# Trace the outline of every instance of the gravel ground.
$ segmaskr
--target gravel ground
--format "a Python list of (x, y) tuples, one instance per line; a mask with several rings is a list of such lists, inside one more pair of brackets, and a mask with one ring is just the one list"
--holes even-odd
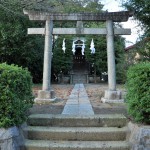
[[(102, 84), (102, 83), (100, 84), (86, 84), (84, 85), (87, 92), (88, 96), (93, 108), (95, 114), (113, 114), (120, 113), (125, 115), (126, 117), (127, 115), (126, 105), (124, 104), (110, 104), (102, 103), (100, 98), (104, 96), (104, 91), (109, 88), (107, 84)], [(44, 105), (34, 104), (34, 105), (29, 111), (30, 114), (41, 113), (60, 114), (62, 114), (61, 113), (68, 98), (74, 86), (75, 85), (65, 84), (52, 84), (52, 88), (53, 88), (56, 94), (56, 97), (58, 97), (58, 99), (57, 101), (50, 104)], [(40, 87), (42, 86), (36, 86), (33, 88), (33, 92), (36, 98), (37, 95), (37, 91), (42, 88)], [(122, 86), (118, 85), (117, 88), (118, 89), (123, 89)]]

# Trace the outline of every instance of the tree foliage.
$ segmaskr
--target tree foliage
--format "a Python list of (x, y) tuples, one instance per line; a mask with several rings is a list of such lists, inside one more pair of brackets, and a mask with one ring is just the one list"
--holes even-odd
[(150, 61), (150, 38), (146, 38), (136, 44), (135, 47), (136, 51), (139, 55), (139, 58), (137, 58), (137, 62), (143, 62)]
[(128, 111), (129, 113), (136, 121), (150, 124), (150, 87), (150, 62), (139, 63), (131, 67), (130, 67), (127, 73), (127, 84), (126, 82), (127, 89), (127, 93), (126, 100), (127, 98)]
[[(129, 10), (134, 12), (134, 15), (135, 19), (139, 20), (139, 25), (144, 32), (142, 36), (140, 37), (140, 41), (136, 43), (136, 45), (134, 47), (135, 54), (138, 53), (140, 57), (139, 59), (138, 57), (138, 62), (145, 61), (150, 61), (150, 30), (150, 1), (148, 0), (124, 0), (123, 2), (123, 6)], [(135, 59), (134, 57), (133, 59)]]
[[(0, 26), (0, 54), (1, 58), (0, 62), (6, 62), (9, 64), (13, 63), (21, 66), (28, 67), (31, 72), (33, 76), (34, 82), (40, 82), (42, 79), (43, 51), (44, 48), (43, 37), (34, 35), (27, 35), (27, 28), (32, 27), (44, 27), (44, 22), (33, 22), (23, 15), (23, 8), (27, 9), (31, 9), (44, 11), (57, 12), (73, 13), (78, 12), (90, 12), (95, 13), (102, 12), (102, 8), (103, 6), (99, 0), (51, 0), (30, 0), (32, 1), (24, 0), (0, 0), (0, 17), (1, 21)], [(54, 72), (58, 72), (62, 69), (66, 73), (72, 66), (72, 51), (71, 53), (73, 38), (77, 36), (70, 36), (64, 35), (66, 36), (60, 35), (53, 45), (53, 51), (52, 68)], [(85, 36), (87, 43), (86, 52), (85, 54), (89, 62), (95, 64), (97, 75), (104, 71), (107, 71), (107, 63), (106, 42), (106, 38), (102, 36), (89, 36)], [(120, 61), (119, 59), (122, 58), (121, 54), (123, 51), (124, 46), (124, 42), (120, 36), (116, 36), (115, 39), (116, 61), (118, 65)], [(76, 27), (76, 22), (68, 22), (63, 21), (59, 22), (54, 22), (54, 27)], [(105, 23), (101, 22), (84, 22), (84, 27), (94, 27), (96, 28), (105, 27)], [(90, 43), (92, 38), (94, 39), (96, 51), (97, 54), (91, 55), (90, 50)], [(65, 37), (66, 41), (66, 53), (64, 54), (62, 50), (62, 42)]]
[(27, 110), (31, 107), (32, 107), (34, 100), (33, 101), (32, 90), (32, 79), (30, 74), (27, 69), (22, 69), (24, 68), (13, 65), (8, 65), (5, 63), (1, 64), (0, 65), (0, 110), (0, 128), (3, 127), (5, 128), (17, 125), (20, 125), (27, 120)]
[(103, 6), (99, 0), (34, 0), (30, 1), (26, 0), (21, 0), (22, 6), (27, 9), (31, 9), (44, 11), (55, 12), (66, 12), (70, 13), (79, 12), (96, 12), (101, 11)]
[(43, 53), (43, 41), (42, 37), (36, 36), (28, 36), (27, 33), (27, 28), (30, 27), (34, 26), (39, 26), (39, 23), (38, 25), (30, 21), (27, 17), (23, 15), (21, 4), (18, 0), (10, 1), (12, 0), (7, 0), (5, 1), (1, 1), (0, 4), (0, 55), (0, 62), (6, 62), (9, 64), (16, 64), (20, 66), (27, 67), (32, 74), (34, 82), (39, 82), (40, 79), (41, 81), (42, 75)]
[(134, 12), (134, 14), (135, 18), (139, 20), (140, 22), (140, 26), (144, 28), (145, 30), (145, 36), (148, 37), (150, 36), (150, 1), (148, 0), (124, 0), (123, 2), (123, 6), (129, 10)]
[[(72, 48), (72, 40), (71, 38), (73, 37), (69, 36), (65, 35), (67, 36), (59, 36), (57, 40), (55, 41), (53, 51), (52, 65), (52, 69), (55, 74), (59, 74), (61, 71), (65, 74), (68, 74), (68, 71), (70, 71), (72, 66), (72, 61), (73, 57), (72, 52), (71, 46)], [(62, 44), (64, 39), (65, 39), (66, 47), (65, 54), (62, 49)]]
[[(107, 51), (106, 36), (96, 35), (88, 35), (84, 36), (78, 35), (78, 37), (84, 37), (86, 41), (85, 42), (86, 46), (85, 51), (85, 55), (86, 59), (94, 68), (94, 74), (101, 75), (102, 72), (107, 72)], [(72, 67), (72, 58), (73, 56), (71, 51), (72, 49), (72, 45), (73, 39), (77, 36), (62, 36), (61, 34), (55, 43), (55, 46), (53, 52), (53, 71), (56, 72), (60, 72), (60, 70), (66, 70)], [(117, 69), (117, 80), (124, 80), (125, 78), (124, 63), (124, 50), (125, 44), (124, 40), (125, 39), (120, 36), (115, 36), (115, 50)], [(102, 7), (101, 3), (97, 0), (93, 1), (77, 1), (77, 5), (74, 4), (74, 7), (69, 7), (65, 9), (65, 12), (75, 12), (73, 11), (80, 12), (102, 12)], [(84, 27), (89, 28), (103, 28), (106, 26), (105, 23), (101, 22), (88, 22), (84, 21), (83, 23)], [(76, 22), (61, 22), (61, 27), (76, 27)], [(90, 45), (92, 38), (94, 41), (96, 52), (95, 54), (91, 54)], [(66, 53), (64, 54), (62, 50), (62, 43), (64, 37), (66, 40)], [(115, 27), (118, 27), (118, 24), (114, 24)], [(76, 1), (70, 1), (70, 3), (74, 3)], [(60, 28), (60, 24), (55, 24), (58, 25)], [(65, 6), (63, 7), (69, 6), (65, 4)]]

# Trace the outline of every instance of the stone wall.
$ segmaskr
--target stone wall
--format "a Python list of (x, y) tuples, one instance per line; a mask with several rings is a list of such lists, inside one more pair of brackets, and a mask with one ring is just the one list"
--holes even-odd
[(129, 131), (130, 129), (130, 134), (128, 136), (129, 141), (131, 144), (131, 148), (132, 146), (131, 150), (150, 150), (150, 126), (147, 126), (135, 124), (131, 122), (129, 122), (128, 125)]
[(101, 82), (100, 77), (100, 76), (93, 77), (95, 76), (93, 75), (89, 75), (88, 78), (88, 82), (91, 83), (100, 83)]
[(20, 150), (20, 146), (23, 145), (24, 141), (24, 139), (23, 135), (22, 130), (26, 125), (26, 124), (23, 125), (19, 127), (17, 127), (15, 126), (7, 129), (1, 128), (0, 129), (0, 150)]

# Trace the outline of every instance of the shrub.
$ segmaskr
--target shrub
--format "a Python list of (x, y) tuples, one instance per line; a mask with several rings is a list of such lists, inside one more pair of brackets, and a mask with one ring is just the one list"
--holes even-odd
[(27, 114), (26, 116), (27, 109), (31, 107), (33, 103), (32, 88), (32, 81), (31, 76), (27, 69), (22, 69), (24, 68), (13, 65), (8, 65), (4, 63), (2, 64), (0, 64), (0, 127), (2, 127), (7, 128), (15, 125), (19, 125), (23, 123), (27, 118)]
[(135, 121), (146, 123), (150, 124), (150, 63), (148, 62), (144, 63), (140, 63), (133, 66), (129, 68), (128, 72), (127, 73), (127, 96), (126, 96), (128, 107), (128, 111), (131, 116), (135, 119)]

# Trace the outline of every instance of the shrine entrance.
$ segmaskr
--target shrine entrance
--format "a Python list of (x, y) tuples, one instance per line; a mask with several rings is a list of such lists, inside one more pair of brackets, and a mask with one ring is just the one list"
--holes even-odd
[[(28, 15), (30, 20), (36, 20), (45, 21), (45, 28), (29, 28), (28, 33), (29, 34), (40, 34), (45, 35), (44, 61), (43, 76), (43, 85), (42, 89), (38, 93), (38, 98), (34, 101), (43, 103), (44, 102), (51, 101), (55, 100), (54, 92), (51, 88), (51, 71), (52, 49), (52, 43), (53, 35), (61, 35), (65, 34), (72, 35), (84, 35), (88, 34), (95, 35), (106, 35), (107, 39), (107, 53), (108, 73), (108, 90), (105, 91), (105, 95), (102, 99), (103, 102), (113, 103), (118, 102), (123, 102), (121, 91), (117, 90), (116, 89), (116, 69), (115, 58), (114, 39), (114, 35), (130, 35), (132, 30), (128, 29), (118, 28), (114, 28), (114, 23), (112, 22), (125, 22), (129, 19), (128, 18), (133, 16), (133, 13), (128, 11), (114, 12), (91, 13), (75, 13), (71, 14), (63, 13), (38, 12), (31, 10), (24, 10), (24, 14)], [(75, 28), (53, 28), (53, 22), (56, 21), (101, 21), (106, 22), (106, 27), (104, 28), (85, 28), (82, 26), (78, 26)], [(75, 47), (77, 51), (75, 56), (74, 57), (74, 63), (76, 63), (80, 64), (82, 59), (82, 64), (81, 66), (86, 70), (85, 64), (84, 60), (85, 60), (84, 56), (84, 51), (81, 50), (81, 48), (76, 47)], [(84, 50), (84, 46), (82, 49)], [(81, 53), (82, 51), (82, 55), (81, 57)], [(77, 65), (78, 67), (79, 68), (79, 65)]]
[(79, 49), (77, 49), (75, 55), (73, 55), (73, 64), (72, 71), (75, 73), (82, 73), (80, 72), (85, 73), (87, 70), (88, 72), (87, 63), (85, 58), (86, 57), (81, 54), (81, 50)]
[(70, 82), (71, 84), (80, 83), (88, 83), (88, 64), (85, 57), (84, 52), (82, 50), (83, 44), (84, 46), (84, 41), (78, 39), (74, 41), (75, 47), (75, 51), (73, 57), (73, 62), (72, 69), (70, 73), (71, 79), (70, 77)]

